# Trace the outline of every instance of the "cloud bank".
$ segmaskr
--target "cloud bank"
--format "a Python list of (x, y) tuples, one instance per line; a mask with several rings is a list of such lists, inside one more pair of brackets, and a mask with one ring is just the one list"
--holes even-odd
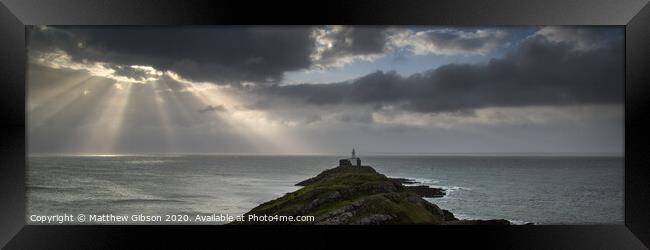
[(502, 58), (495, 58), (480, 64), (449, 64), (424, 72), (404, 77), (394, 72), (378, 71), (353, 80), (328, 84), (311, 84), (307, 83), (287, 86), (276, 85), (258, 90), (271, 95), (284, 98), (292, 98), (308, 104), (317, 105), (340, 104), (359, 104), (381, 106), (390, 105), (417, 112), (453, 112), (490, 107), (513, 107), (550, 105), (613, 104), (622, 102), (624, 73), (623, 44), (620, 40), (603, 41), (594, 35), (586, 35), (563, 37), (555, 30), (544, 29), (528, 38), (517, 48), (511, 51)]
[[(117, 151), (128, 152), (135, 150), (187, 152), (260, 152), (282, 147), (288, 152), (337, 152), (342, 145), (368, 145), (368, 151), (441, 152), (487, 152), (496, 151), (557, 152), (622, 152), (622, 118), (624, 71), (624, 43), (621, 29), (594, 27), (529, 27), (528, 32), (506, 27), (465, 28), (459, 27), (349, 26), (199, 27), (170, 28), (154, 27), (47, 27), (31, 27), (28, 39), (28, 105), (30, 150), (41, 152), (74, 151), (94, 131), (112, 131)], [(317, 72), (325, 79), (341, 72), (351, 76), (342, 81), (309, 81), (309, 72)], [(287, 73), (306, 72), (306, 80), (286, 82)], [(405, 72), (403, 68), (415, 65), (421, 70)], [(395, 56), (403, 57), (400, 61), (390, 60)]]

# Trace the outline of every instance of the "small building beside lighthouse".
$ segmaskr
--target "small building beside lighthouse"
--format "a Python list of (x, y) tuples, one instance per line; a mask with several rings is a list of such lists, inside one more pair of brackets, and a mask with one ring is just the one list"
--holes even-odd
[(361, 166), (361, 160), (360, 158), (356, 156), (356, 152), (354, 148), (353, 148), (351, 153), (351, 157), (347, 159), (340, 159), (339, 161), (339, 165), (342, 166), (348, 166), (352, 167), (353, 166), (352, 164), (353, 162), (356, 163), (356, 166), (359, 167)]

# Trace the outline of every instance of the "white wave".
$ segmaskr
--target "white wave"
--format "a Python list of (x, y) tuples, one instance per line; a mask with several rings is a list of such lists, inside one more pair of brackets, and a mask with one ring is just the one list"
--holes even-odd
[(410, 178), (413, 179), (418, 183), (424, 184), (427, 185), (431, 185), (439, 183), (439, 180), (428, 179), (422, 178)]
[(425, 185), (433, 185), (439, 183), (439, 180), (428, 179), (424, 178), (412, 177), (393, 177), (391, 178), (406, 179), (411, 180), (416, 183), (410, 184), (402, 184), (406, 186)]
[(472, 189), (467, 187), (455, 186), (430, 186), (436, 188), (441, 188), (447, 191), (447, 195), (448, 194), (451, 192), (459, 191), (460, 190), (471, 191)]
[(460, 190), (469, 191), (473, 190), (471, 188), (459, 186), (452, 186), (438, 185), (440, 181), (438, 180), (424, 178), (414, 177), (393, 177), (396, 178), (400, 178), (412, 180), (416, 183), (410, 184), (402, 184), (405, 186), (413, 186), (424, 185), (428, 186), (432, 188), (439, 188), (444, 189), (446, 194), (444, 197), (446, 197), (453, 192), (459, 191)]

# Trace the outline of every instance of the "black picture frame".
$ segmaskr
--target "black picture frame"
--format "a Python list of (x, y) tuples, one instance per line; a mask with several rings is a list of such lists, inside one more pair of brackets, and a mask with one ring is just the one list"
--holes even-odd
[[(382, 245), (391, 243), (403, 246), (418, 241), (457, 246), (476, 243), (485, 247), (524, 249), (646, 249), (650, 244), (650, 154), (645, 151), (649, 136), (645, 129), (650, 127), (650, 117), (643, 112), (650, 109), (650, 86), (650, 8), (645, 0), (608, 1), (604, 0), (488, 1), (449, 0), (442, 1), (404, 0), (376, 1), (372, 0), (311, 2), (187, 1), (95, 1), (73, 0), (41, 1), (29, 0), (0, 0), (0, 83), (0, 122), (2, 129), (0, 145), (0, 244), (7, 249), (130, 248), (131, 240), (139, 240), (151, 248), (173, 244), (206, 243), (216, 247), (228, 240), (240, 245), (294, 242), (299, 239), (316, 242), (318, 246), (340, 246), (345, 241), (362, 245), (373, 243)], [(625, 25), (626, 36), (625, 111), (625, 225), (561, 226), (514, 226), (510, 227), (476, 226), (305, 227), (215, 226), (47, 226), (25, 225), (25, 166), (26, 162), (25, 77), (26, 56), (25, 49), (25, 25), (157, 25), (266, 24), (462, 25)], [(397, 233), (407, 233), (402, 236), (393, 236)], [(243, 236), (249, 239), (234, 240)]]

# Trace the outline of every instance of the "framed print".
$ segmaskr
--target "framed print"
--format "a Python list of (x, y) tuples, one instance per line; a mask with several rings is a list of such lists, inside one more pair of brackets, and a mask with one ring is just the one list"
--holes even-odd
[(4, 129), (1, 149), (2, 223), (1, 243), (8, 249), (57, 248), (131, 248), (134, 240), (146, 247), (190, 246), (196, 244), (221, 244), (207, 239), (216, 235), (225, 242), (236, 237), (250, 238), (240, 244), (285, 244), (297, 238), (316, 243), (330, 236), (354, 241), (363, 233), (377, 245), (399, 234), (452, 247), (477, 243), (486, 248), (593, 249), (645, 249), (650, 241), (648, 201), (645, 111), (650, 10), (646, 1), (570, 1), (473, 3), (469, 1), (375, 1), (328, 2), (316, 7), (302, 3), (186, 2), (3, 1), (0, 10), (3, 64), (1, 96)]

